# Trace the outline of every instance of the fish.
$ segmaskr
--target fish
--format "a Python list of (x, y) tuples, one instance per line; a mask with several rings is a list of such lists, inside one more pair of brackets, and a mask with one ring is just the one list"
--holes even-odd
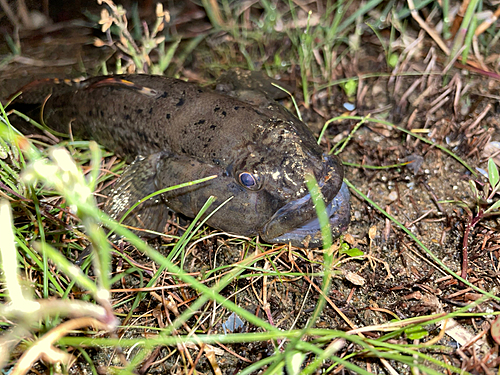
[[(8, 109), (18, 109), (58, 132), (72, 135), (76, 139), (93, 140), (131, 163), (112, 188), (103, 210), (118, 220), (137, 201), (161, 189), (210, 176), (216, 176), (212, 180), (163, 193), (143, 202), (122, 222), (131, 227), (163, 232), (172, 211), (191, 219), (196, 216), (209, 197), (213, 196), (216, 200), (205, 213), (208, 225), (228, 233), (244, 236), (259, 236), (262, 241), (272, 244), (290, 244), (297, 247), (310, 248), (322, 246), (322, 236), (314, 204), (305, 182), (308, 175), (315, 177), (325, 202), (331, 233), (334, 238), (346, 231), (350, 221), (349, 191), (343, 180), (344, 172), (342, 162), (336, 157), (325, 153), (308, 127), (277, 101), (284, 93), (260, 78), (265, 74), (258, 72), (231, 71), (222, 75), (215, 87), (207, 87), (173, 78), (154, 75), (122, 75), (93, 77), (83, 80), (44, 79), (27, 84), (11, 97)], [(30, 126), (15, 120), (22, 132), (29, 132)]]

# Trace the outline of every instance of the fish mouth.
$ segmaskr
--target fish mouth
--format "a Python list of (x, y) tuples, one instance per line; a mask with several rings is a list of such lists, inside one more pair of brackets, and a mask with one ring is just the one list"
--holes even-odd
[[(264, 241), (271, 243), (284, 243), (303, 248), (312, 248), (322, 246), (322, 237), (320, 225), (310, 193), (303, 197), (289, 202), (275, 213), (262, 229), (261, 236)], [(325, 209), (329, 219), (330, 228), (333, 238), (337, 237), (347, 229), (350, 221), (350, 195), (346, 184), (342, 182), (343, 175), (342, 168), (338, 159), (325, 156), (325, 165), (322, 176), (318, 183), (326, 204)]]
[[(304, 248), (308, 248), (321, 247), (323, 243), (320, 224), (318, 218), (316, 217), (297, 228), (270, 239), (266, 237), (266, 227), (261, 237), (267, 242), (272, 243), (289, 243), (294, 246)], [(334, 239), (347, 230), (350, 220), (350, 205), (349, 201), (350, 197), (349, 191), (345, 183), (343, 183), (338, 193), (326, 208), (329, 219), (330, 229)], [(302, 198), (306, 200), (311, 200), (310, 193)], [(293, 214), (293, 208), (290, 213)], [(297, 202), (290, 202), (295, 204)]]

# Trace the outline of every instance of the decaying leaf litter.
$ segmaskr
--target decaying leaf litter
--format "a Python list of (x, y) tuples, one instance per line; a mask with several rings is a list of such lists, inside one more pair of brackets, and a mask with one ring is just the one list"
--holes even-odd
[[(95, 60), (83, 58), (76, 64), (56, 67), (54, 55), (47, 59), (46, 51), (64, 51), (67, 40), (57, 32), (33, 49), (30, 35), (21, 40), (21, 49), (2, 63), (2, 98), (36, 76), (79, 76), (103, 73), (102, 55), (107, 59), (107, 70), (146, 70), (162, 61), (167, 73), (206, 83), (224, 69), (234, 66), (261, 69), (299, 89), (294, 94), (305, 122), (319, 135), (328, 119), (345, 116), (328, 124), (320, 142), (326, 150), (341, 149), (340, 157), (347, 166), (347, 180), (362, 194), (353, 191), (351, 228), (330, 250), (335, 265), (331, 288), (320, 316), (313, 316), (321, 294), (325, 257), (322, 250), (302, 250), (283, 246), (269, 247), (247, 239), (234, 238), (200, 227), (175, 262), (205, 285), (213, 288), (226, 275), (230, 278), (217, 303), (194, 304), (198, 292), (173, 274), (124, 241), (116, 244), (111, 267), (111, 299), (94, 297), (104, 308), (103, 316), (92, 316), (98, 324), (109, 317), (108, 300), (121, 323), (113, 334), (85, 331), (58, 341), (66, 348), (78, 347), (80, 355), (69, 372), (93, 371), (100, 373), (129, 366), (142, 373), (189, 371), (227, 373), (287, 368), (287, 372), (349, 369), (355, 372), (408, 372), (408, 365), (441, 372), (448, 366), (474, 373), (494, 373), (498, 367), (497, 350), (489, 330), (498, 306), (496, 299), (485, 297), (475, 287), (495, 295), (498, 281), (498, 239), (495, 216), (474, 220), (496, 202), (494, 168), (488, 168), (487, 157), (498, 158), (498, 47), (495, 24), (486, 33), (477, 27), (477, 39), (451, 38), (469, 18), (465, 1), (460, 15), (441, 27), (444, 9), (430, 6), (403, 18), (407, 8), (415, 7), (411, 2), (386, 10), (381, 4), (358, 14), (348, 7), (338, 20), (319, 2), (306, 5), (277, 3), (269, 8), (264, 2), (242, 9), (206, 4), (204, 8), (166, 8), (150, 18), (148, 37), (159, 44), (145, 57), (139, 41), (129, 51), (127, 39), (110, 32), (99, 37), (107, 47), (73, 44), (70, 49), (82, 57), (98, 55)], [(3, 164), (2, 192), (12, 200), (16, 236), (54, 245), (72, 261), (88, 244), (74, 215), (58, 194), (42, 192), (38, 202), (4, 171), (17, 155), (9, 155)], [(17, 247), (22, 257), (22, 276), (35, 286), (36, 298), (46, 298), (45, 310), (51, 306), (50, 295), (88, 300), (87, 289), (71, 285), (62, 260), (35, 261), (34, 244)], [(157, 20), (167, 9), (170, 13), (169, 36), (164, 48), (154, 34)], [(93, 153), (84, 144), (70, 145), (72, 154), (89, 174)], [(31, 343), (44, 338), (43, 331), (69, 332), (68, 323), (44, 321), (43, 329), (28, 337)], [(169, 237), (151, 244), (166, 256), (179, 240)], [(166, 234), (181, 237), (188, 223), (175, 217)], [(119, 171), (112, 157), (105, 153), (101, 171)], [(27, 351), (28, 345), (22, 343), (9, 349), (12, 361)], [(65, 320), (82, 329), (90, 324), (89, 315)], [(467, 62), (454, 58), (464, 45), (471, 46)], [(376, 205), (400, 222), (415, 239), (377, 209)], [(190, 307), (194, 309), (190, 319), (173, 322)], [(466, 277), (471, 286), (450, 275), (444, 267)], [(468, 229), (467, 263), (463, 263), (464, 235)], [(96, 281), (96, 267), (81, 266)], [(239, 28), (227, 14), (228, 9), (238, 16)], [(32, 368), (42, 372), (46, 365), (36, 361)], [(245, 319), (245, 314), (253, 315), (267, 324)], [(323, 27), (325, 14), (331, 14), (329, 27)], [(382, 16), (393, 24), (374, 24)], [(239, 306), (240, 310), (223, 303), (225, 298)], [(301, 328), (314, 325), (316, 331), (300, 332)], [(110, 176), (98, 185), (98, 191), (114, 177)], [(342, 334), (356, 328), (359, 336)], [(476, 193), (471, 189), (470, 180), (475, 180)], [(69, 314), (75, 313), (75, 306), (68, 307)], [(50, 144), (50, 138), (35, 139)], [(171, 17), (179, 9), (178, 21)], [(25, 327), (18, 316), (17, 327)], [(184, 345), (177, 341), (187, 335)], [(489, 180), (480, 175), (489, 172)]]

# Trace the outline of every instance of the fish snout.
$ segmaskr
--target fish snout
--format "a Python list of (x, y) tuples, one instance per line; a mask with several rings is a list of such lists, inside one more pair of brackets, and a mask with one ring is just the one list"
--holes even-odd
[[(289, 243), (298, 247), (318, 247), (322, 244), (321, 232), (317, 215), (310, 193), (289, 202), (277, 211), (262, 229), (261, 236), (265, 241), (272, 243)], [(339, 159), (333, 156), (324, 155), (322, 168), (315, 176), (324, 199), (333, 237), (337, 237), (346, 230), (350, 220), (350, 206), (349, 202), (350, 196), (347, 187), (343, 182), (343, 168)]]

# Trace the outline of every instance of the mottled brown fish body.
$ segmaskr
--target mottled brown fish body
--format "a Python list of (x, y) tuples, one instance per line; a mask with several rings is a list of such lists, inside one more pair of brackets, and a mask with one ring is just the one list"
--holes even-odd
[[(137, 212), (130, 224), (153, 226), (152, 230), (162, 230), (167, 216), (158, 212), (170, 209), (193, 218), (212, 194), (219, 204), (230, 198), (229, 202), (208, 220), (208, 224), (228, 232), (243, 235), (260, 235), (269, 242), (292, 231), (299, 225), (311, 221), (316, 216), (304, 182), (306, 173), (313, 173), (320, 183), (327, 204), (331, 203), (338, 194), (342, 184), (343, 169), (337, 158), (324, 155), (308, 127), (274, 101), (263, 96), (255, 103), (234, 98), (225, 94), (172, 78), (144, 75), (129, 76), (96, 77), (80, 82), (63, 81), (55, 82), (42, 81), (26, 86), (13, 103), (14, 107), (31, 106), (43, 103), (43, 120), (50, 128), (63, 133), (71, 132), (75, 138), (95, 140), (105, 147), (130, 160), (139, 157), (117, 185), (107, 206), (109, 212), (118, 219), (124, 212), (119, 200), (139, 199), (159, 189), (216, 174), (216, 179), (191, 187), (163, 194), (160, 201), (150, 202)], [(276, 213), (286, 205), (302, 199), (304, 203), (295, 208), (300, 214), (287, 213), (276, 221)], [(342, 218), (341, 227), (332, 229), (335, 235), (345, 230), (349, 217)], [(296, 245), (306, 245), (302, 240), (284, 238), (278, 242), (291, 242)], [(317, 245), (322, 241), (309, 238), (308, 245)], [(342, 216), (346, 216), (344, 203)], [(340, 198), (345, 198), (345, 190)]]

